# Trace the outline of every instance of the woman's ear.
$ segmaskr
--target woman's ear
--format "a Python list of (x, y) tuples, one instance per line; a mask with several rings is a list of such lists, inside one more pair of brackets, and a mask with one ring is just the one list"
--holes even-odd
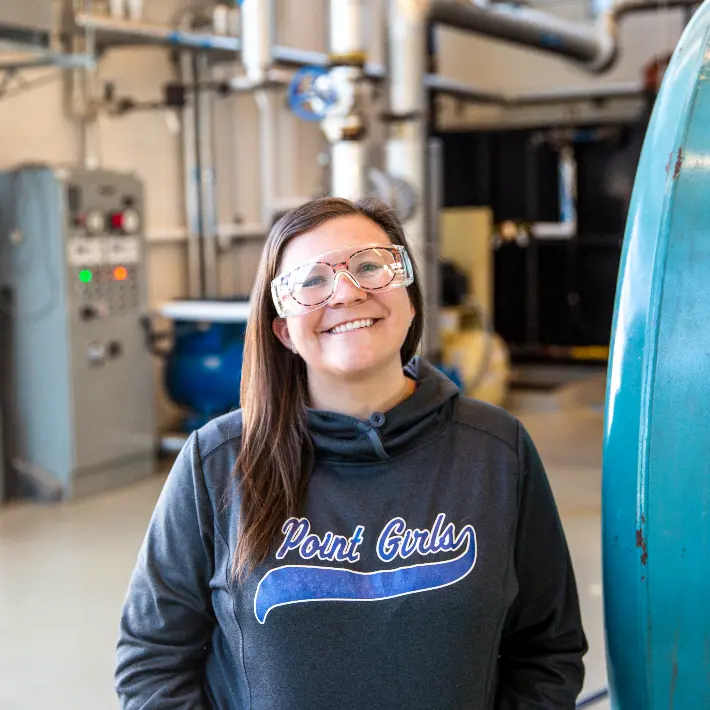
[(293, 343), (289, 334), (286, 320), (277, 316), (272, 322), (272, 328), (274, 333), (278, 339), (286, 348), (295, 352)]

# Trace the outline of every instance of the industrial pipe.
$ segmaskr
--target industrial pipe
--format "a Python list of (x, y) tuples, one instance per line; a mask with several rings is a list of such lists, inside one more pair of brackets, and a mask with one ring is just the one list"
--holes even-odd
[[(203, 295), (202, 286), (200, 231), (200, 197), (198, 184), (197, 155), (195, 124), (195, 98), (194, 93), (192, 98), (185, 103), (181, 110), (181, 128), (185, 218), (187, 242), (188, 293), (191, 298), (198, 298)], [(180, 81), (184, 84), (194, 86), (195, 82), (191, 54), (184, 51), (179, 55), (179, 65)]]
[(532, 47), (571, 59), (596, 72), (598, 66), (610, 64), (615, 51), (615, 45), (611, 36), (597, 30), (594, 26), (567, 21), (552, 14), (521, 6), (496, 4), (490, 5), (464, 0), (430, 0), (429, 19), (433, 22)]
[(275, 199), (274, 190), (276, 179), (276, 110), (273, 88), (269, 82), (269, 76), (274, 60), (273, 54), (275, 27), (275, 7), (274, 0), (244, 0), (241, 6), (243, 43), (242, 60), (246, 73), (246, 81), (254, 90), (254, 98), (259, 114), (260, 150), (260, 220), (268, 230), (273, 220)]
[[(185, 29), (175, 29), (147, 23), (130, 22), (113, 18), (78, 12), (73, 19), (77, 28), (94, 30), (97, 44), (150, 44), (211, 53), (237, 55), (242, 49), (242, 40), (238, 38), (195, 32)], [(590, 99), (635, 96), (641, 93), (634, 85), (612, 85), (582, 89), (574, 88), (517, 95), (497, 93), (435, 74), (425, 74), (424, 79), (426, 88), (439, 94), (477, 103), (487, 103), (505, 106), (518, 106), (530, 104), (563, 102)], [(329, 66), (330, 60), (327, 53), (275, 45), (273, 49), (273, 63), (294, 69), (309, 66)], [(367, 62), (363, 69), (364, 76), (375, 83), (386, 79), (384, 66)], [(628, 2), (619, 10), (618, 17), (643, 9), (651, 9), (651, 3)], [(232, 90), (242, 92), (253, 91), (253, 85), (239, 76), (231, 82)], [(274, 69), (267, 72), (266, 83), (287, 84), (286, 78), (274, 74)], [(661, 7), (680, 5), (693, 8), (691, 0), (670, 0)]]
[[(426, 288), (430, 281), (425, 271), (433, 267), (426, 260), (426, 218), (422, 203), (427, 191), (424, 156), (425, 152), (427, 117), (425, 66), (427, 30), (430, 22), (442, 24), (525, 45), (566, 57), (592, 72), (600, 72), (610, 67), (617, 55), (618, 32), (618, 18), (631, 12), (655, 8), (648, 0), (610, 0), (608, 5), (601, 8), (595, 25), (568, 22), (553, 15), (523, 7), (485, 3), (480, 0), (388, 0), (385, 24), (387, 28), (387, 66), (390, 132), (386, 150), (387, 173), (404, 180), (417, 194), (420, 204), (404, 225)], [(565, 185), (574, 171), (568, 155), (562, 162)], [(482, 91), (480, 99), (487, 102), (498, 102), (498, 96)], [(669, 0), (665, 7), (692, 4), (694, 0)], [(518, 103), (506, 97), (500, 97), (500, 104)], [(569, 214), (563, 223), (568, 230), (572, 220)], [(436, 81), (429, 80), (435, 89)]]
[(333, 90), (338, 99), (336, 104), (321, 121), (321, 127), (331, 146), (331, 195), (355, 200), (366, 193), (367, 156), (365, 139), (366, 135), (366, 125), (360, 102), (361, 81), (366, 60), (364, 32), (364, 0), (329, 0), (329, 63), (332, 69), (329, 75)]
[(697, 4), (697, 0), (663, 0), (662, 5), (652, 0), (603, 0), (597, 5), (595, 23), (578, 23), (567, 21), (549, 13), (512, 4), (490, 4), (477, 0), (429, 0), (429, 21), (436, 23), (531, 47), (573, 60), (581, 67), (593, 73), (600, 73), (609, 69), (617, 59), (619, 20), (624, 16), (635, 12), (693, 6)]
[(248, 80), (256, 87), (265, 82), (267, 74), (273, 63), (273, 49), (275, 29), (275, 19), (274, 0), (244, 0), (241, 6), (242, 18), (242, 61)]
[(558, 188), (560, 212), (560, 218), (558, 222), (536, 222), (531, 225), (531, 235), (537, 239), (550, 240), (566, 240), (571, 239), (577, 235), (577, 212), (576, 208), (577, 190), (577, 165), (573, 145), (566, 143), (559, 147), (558, 180)]
[(233, 55), (242, 49), (242, 41), (237, 38), (192, 31), (142, 22), (128, 21), (101, 15), (96, 15), (85, 12), (74, 12), (73, 22), (76, 28), (95, 30), (98, 44), (146, 45), (150, 44), (197, 50), (205, 52), (222, 52)]
[[(426, 90), (424, 84), (426, 44), (429, 0), (388, 0), (385, 26), (388, 27), (387, 48), (388, 116), (390, 129), (386, 147), (386, 173), (407, 183), (417, 196), (417, 204), (409, 217), (403, 224), (422, 283), (424, 303), (432, 302), (430, 269), (436, 268), (436, 263), (430, 263), (427, 257), (427, 225), (424, 203), (427, 193), (426, 185), (425, 160), (427, 129), (427, 111)], [(427, 351), (426, 343), (433, 342), (426, 331), (423, 337), (425, 356), (434, 355)]]
[(201, 88), (200, 85), (209, 74), (209, 62), (204, 54), (193, 55), (194, 71), (197, 88), (194, 98), (195, 107), (194, 122), (197, 149), (198, 185), (200, 196), (200, 220), (203, 276), (202, 291), (205, 297), (216, 297), (219, 293), (217, 254), (218, 241), (216, 229), (217, 224), (216, 184), (214, 145), (214, 94)]
[[(98, 122), (100, 105), (98, 86), (98, 69), (95, 61), (85, 66), (73, 68), (69, 73), (66, 88), (66, 99), (68, 115), (79, 122), (81, 126), (82, 155), (81, 162), (86, 169), (99, 168), (101, 152), (99, 126)], [(79, 35), (71, 38), (72, 52), (95, 58), (97, 54), (96, 34), (93, 29), (87, 28)], [(73, 0), (72, 9), (77, 12), (84, 8), (84, 0)]]

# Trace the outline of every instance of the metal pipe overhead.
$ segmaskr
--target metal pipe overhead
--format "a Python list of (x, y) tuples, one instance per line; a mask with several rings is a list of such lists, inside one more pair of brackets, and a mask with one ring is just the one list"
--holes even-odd
[(429, 21), (533, 48), (571, 59), (590, 72), (599, 73), (607, 70), (615, 63), (618, 53), (619, 20), (626, 15), (638, 12), (663, 10), (696, 5), (698, 0), (665, 0), (660, 4), (654, 0), (601, 0), (597, 3), (595, 23), (578, 23), (568, 21), (546, 12), (510, 4), (489, 4), (481, 0), (428, 0), (429, 9), (428, 14)]
[(77, 28), (95, 30), (98, 46), (121, 45), (149, 45), (168, 46), (212, 52), (218, 51), (233, 54), (241, 50), (242, 42), (238, 38), (216, 35), (200, 32), (180, 30), (167, 26), (123, 20), (80, 12), (74, 14), (74, 22)]
[(429, 0), (429, 21), (436, 23), (535, 48), (568, 58), (592, 67), (596, 64), (605, 62), (614, 49), (612, 38), (589, 24), (570, 22), (549, 13), (519, 6), (507, 5), (486, 5), (460, 0)]

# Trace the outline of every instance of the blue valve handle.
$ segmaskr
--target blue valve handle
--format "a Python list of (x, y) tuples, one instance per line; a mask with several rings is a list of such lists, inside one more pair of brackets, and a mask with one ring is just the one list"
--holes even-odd
[[(316, 89), (316, 80), (328, 74), (328, 69), (321, 67), (306, 67), (299, 70), (294, 76), (289, 85), (288, 96), (289, 105), (294, 114), (304, 120), (312, 122), (322, 120), (331, 106), (337, 101), (337, 96), (333, 90)], [(322, 109), (319, 110), (313, 107), (312, 103), (315, 98), (322, 103)]]

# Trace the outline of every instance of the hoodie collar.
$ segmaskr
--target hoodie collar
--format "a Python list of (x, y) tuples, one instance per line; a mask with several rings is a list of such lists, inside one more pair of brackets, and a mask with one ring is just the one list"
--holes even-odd
[(307, 409), (309, 428), (317, 459), (336, 463), (355, 464), (384, 461), (434, 438), (446, 428), (452, 416), (454, 402), (460, 391), (452, 381), (424, 359), (416, 356), (404, 368), (406, 375), (416, 381), (417, 387), (412, 395), (387, 412), (374, 412), (365, 420), (331, 411)]

